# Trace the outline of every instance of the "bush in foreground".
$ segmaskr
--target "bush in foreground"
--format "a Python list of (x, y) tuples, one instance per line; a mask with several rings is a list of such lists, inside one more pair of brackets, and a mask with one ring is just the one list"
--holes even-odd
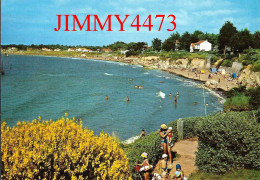
[(234, 171), (219, 175), (207, 173), (201, 172), (192, 173), (190, 177), (189, 176), (189, 180), (246, 180), (256, 180), (260, 179), (260, 171), (256, 170), (239, 169), (239, 170)]
[(199, 121), (197, 134), (199, 139), (199, 145), (197, 154), (196, 159), (196, 164), (199, 170), (210, 173), (218, 174), (225, 173), (228, 171), (239, 168), (254, 169), (260, 169), (260, 124), (256, 122), (252, 112), (234, 112), (230, 113), (226, 113), (220, 114), (213, 116), (209, 116), (200, 122)]
[(143, 152), (147, 152), (148, 154), (149, 163), (153, 165), (155, 165), (160, 157), (162, 153), (162, 149), (160, 147), (161, 138), (160, 137), (158, 133), (159, 132), (153, 132), (148, 135), (135, 141), (134, 143), (127, 145), (127, 147), (126, 152), (129, 159), (131, 169), (133, 177), (134, 179), (135, 177), (135, 173), (134, 166), (136, 161), (142, 162), (142, 158), (141, 155)]
[(78, 125), (72, 119), (62, 118), (54, 122), (41, 120), (34, 120), (31, 122), (18, 122), (17, 126), (10, 128), (4, 123), (1, 124), (2, 139), (1, 149), (2, 153), (2, 162), (4, 165), (4, 172), (2, 172), (2, 178), (5, 179), (130, 179), (129, 166), (129, 162), (123, 151), (115, 141), (113, 138), (104, 133), (100, 133), (100, 136), (95, 136), (93, 132), (87, 129), (82, 129), (82, 124)]

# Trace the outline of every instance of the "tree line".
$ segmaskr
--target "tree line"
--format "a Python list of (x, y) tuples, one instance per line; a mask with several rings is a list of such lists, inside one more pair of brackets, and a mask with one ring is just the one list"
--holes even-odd
[[(196, 30), (192, 33), (187, 32), (187, 31), (182, 34), (180, 34), (177, 32), (171, 34), (168, 38), (163, 41), (155, 37), (152, 41), (152, 50), (157, 51), (162, 51), (160, 50), (169, 51), (182, 50), (189, 51), (191, 43), (197, 42), (201, 40), (207, 40), (211, 43), (213, 48), (221, 53), (226, 53), (227, 51), (235, 53), (239, 53), (246, 49), (250, 47), (255, 48), (255, 49), (260, 48), (260, 30), (252, 33), (246, 28), (239, 31), (237, 29), (230, 21), (226, 21), (220, 29), (219, 34), (209, 33)], [(133, 42), (127, 43), (120, 41), (118, 41), (113, 43), (106, 46), (85, 46), (77, 45), (79, 46), (58, 45), (60, 44), (52, 45), (42, 45), (44, 44), (36, 45), (17, 45), (13, 44), (7, 45), (2, 45), (1, 48), (5, 49), (9, 47), (16, 47), (20, 50), (26, 50), (28, 46), (33, 49), (40, 49), (44, 47), (51, 49), (55, 49), (58, 48), (62, 50), (67, 50), (69, 47), (76, 48), (84, 47), (95, 51), (99, 49), (105, 48), (109, 48), (114, 51), (121, 50), (129, 50), (128, 55), (135, 55), (140, 54), (143, 50), (147, 49), (148, 45), (146, 42)]]
[(239, 31), (237, 29), (229, 20), (220, 28), (219, 34), (209, 33), (205, 33), (197, 30), (192, 33), (186, 32), (181, 35), (177, 32), (172, 34), (163, 42), (158, 38), (154, 38), (152, 42), (153, 49), (157, 51), (163, 50), (168, 51), (172, 50), (173, 52), (176, 48), (176, 41), (180, 43), (178, 49), (189, 51), (191, 43), (199, 42), (197, 41), (202, 40), (207, 40), (212, 43), (212, 47), (216, 47), (221, 52), (225, 54), (227, 50), (231, 51), (235, 53), (239, 53), (246, 49), (250, 47), (255, 48), (255, 49), (260, 48), (260, 31), (256, 31), (255, 33), (251, 34), (249, 30), (246, 28)]

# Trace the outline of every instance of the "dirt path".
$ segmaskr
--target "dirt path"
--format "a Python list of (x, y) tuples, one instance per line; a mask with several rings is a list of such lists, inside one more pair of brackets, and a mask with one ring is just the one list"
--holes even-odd
[[(188, 139), (180, 141), (176, 143), (175, 144), (172, 150), (172, 151), (176, 151), (178, 155), (177, 154), (177, 158), (174, 159), (173, 162), (172, 170), (170, 172), (170, 180), (174, 176), (176, 164), (180, 164), (184, 173), (186, 177), (189, 177), (192, 172), (196, 170), (195, 161), (196, 156), (195, 152), (197, 151), (198, 145), (198, 139), (196, 138), (190, 138), (192, 139)], [(157, 167), (156, 170), (158, 168), (158, 164), (157, 163)], [(154, 171), (157, 172), (159, 171)], [(169, 165), (169, 162), (168, 163)]]

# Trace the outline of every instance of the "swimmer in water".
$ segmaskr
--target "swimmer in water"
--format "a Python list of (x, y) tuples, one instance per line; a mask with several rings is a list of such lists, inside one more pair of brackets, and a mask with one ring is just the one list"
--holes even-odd
[(192, 103), (195, 105), (197, 105), (197, 102)]
[(210, 104), (206, 103), (206, 107), (207, 106)]
[(172, 97), (172, 95), (173, 94), (169, 93), (169, 97)]
[(174, 99), (174, 102), (177, 103), (177, 97), (175, 95)]
[(177, 91), (176, 95), (179, 96), (179, 92)]
[(129, 97), (127, 95), (126, 100), (128, 103), (129, 101)]
[(136, 86), (134, 87), (138, 89), (140, 87), (138, 85), (134, 85)]
[(109, 98), (106, 94), (105, 99), (105, 100), (109, 100)]

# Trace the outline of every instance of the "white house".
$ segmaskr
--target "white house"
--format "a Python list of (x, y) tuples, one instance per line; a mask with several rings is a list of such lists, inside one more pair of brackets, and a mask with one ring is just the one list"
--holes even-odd
[(40, 50), (45, 51), (53, 51), (51, 49), (44, 47)]
[(61, 51), (61, 49), (57, 48), (55, 49), (53, 50), (55, 51)]
[(74, 51), (76, 51), (76, 48), (68, 48), (68, 50), (69, 52)]
[(191, 43), (190, 48), (190, 52), (199, 51), (211, 51), (212, 47), (212, 44), (206, 40), (202, 40), (200, 41), (199, 41), (195, 43)]

